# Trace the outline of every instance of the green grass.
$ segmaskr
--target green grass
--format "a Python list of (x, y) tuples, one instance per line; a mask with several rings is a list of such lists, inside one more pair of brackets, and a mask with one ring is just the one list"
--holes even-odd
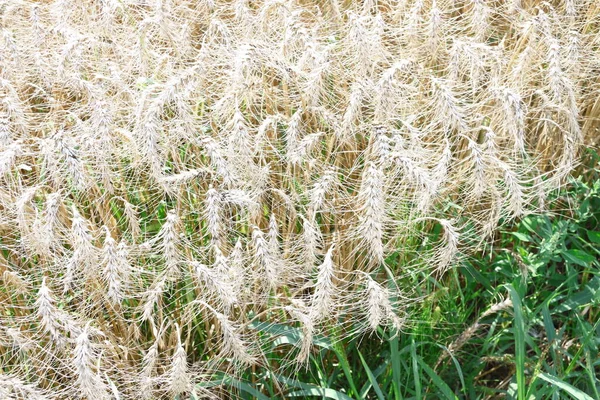
[[(332, 337), (319, 337), (306, 368), (295, 371), (282, 367), (282, 358), (299, 345), (302, 331), (292, 326), (264, 324), (254, 327), (265, 334), (281, 338), (269, 352), (270, 367), (245, 372), (231, 389), (243, 399), (260, 398), (285, 398), (290, 397), (344, 399), (489, 399), (497, 398), (524, 399), (600, 399), (600, 237), (600, 171), (597, 166), (598, 156), (590, 152), (590, 163), (579, 179), (574, 179), (553, 199), (551, 213), (531, 215), (511, 224), (505, 224), (489, 249), (464, 260), (442, 277), (419, 275), (409, 277), (424, 300), (414, 311), (414, 318), (403, 332), (380, 331), (370, 336), (337, 341)], [(484, 313), (507, 298), (512, 301), (497, 311)]]

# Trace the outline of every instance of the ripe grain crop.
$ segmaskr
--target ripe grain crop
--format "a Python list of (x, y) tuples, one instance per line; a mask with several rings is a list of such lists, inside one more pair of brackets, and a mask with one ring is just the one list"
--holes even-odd
[(500, 222), (544, 210), (547, 193), (559, 187), (577, 164), (580, 145), (599, 141), (600, 5), (596, 0), (537, 1), (421, 0), (314, 1), (310, 0), (147, 0), (56, 1), (4, 0), (0, 2), (0, 272), (0, 397), (4, 399), (106, 399), (171, 398), (195, 390), (208, 397), (219, 394), (193, 386), (220, 370), (234, 371), (266, 362), (267, 338), (253, 328), (255, 322), (297, 324), (304, 334), (299, 348), (289, 363), (300, 365), (309, 357), (313, 338), (335, 327), (344, 336), (373, 331), (382, 326), (400, 330), (411, 321), (411, 305), (420, 300), (410, 287), (402, 286), (402, 277), (415, 269), (441, 275), (493, 236)]

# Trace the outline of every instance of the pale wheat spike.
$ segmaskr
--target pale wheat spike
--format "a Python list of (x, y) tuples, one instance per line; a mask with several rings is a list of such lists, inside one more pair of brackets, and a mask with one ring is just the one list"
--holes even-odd
[(264, 276), (266, 285), (267, 292), (271, 291), (279, 285), (280, 273), (278, 262), (269, 243), (265, 238), (263, 233), (260, 228), (255, 226), (252, 230), (252, 242), (254, 249), (254, 260), (257, 270), (257, 277), (261, 277)]
[(17, 132), (26, 132), (28, 125), (27, 115), (23, 106), (23, 102), (20, 100), (18, 92), (11, 82), (0, 75), (0, 89), (3, 93), (3, 97), (2, 104), (8, 118), (11, 123), (11, 127), (14, 127)]
[(336, 183), (336, 176), (337, 172), (335, 168), (330, 168), (323, 172), (321, 176), (310, 190), (309, 195), (309, 209), (311, 213), (310, 215), (313, 220), (316, 213), (322, 211), (322, 207), (324, 206), (327, 194), (333, 190)]
[(153, 377), (159, 358), (159, 353), (158, 348), (160, 339), (160, 335), (156, 335), (158, 336), (144, 355), (141, 363), (142, 367), (139, 378), (140, 382), (140, 394), (143, 399), (152, 399), (154, 387), (154, 381)]
[(377, 83), (375, 97), (375, 109), (374, 120), (379, 123), (388, 120), (393, 113), (397, 99), (396, 96), (398, 84), (395, 77), (396, 72), (399, 70), (400, 63), (396, 63), (382, 74)]
[(292, 116), (289, 120), (287, 129), (286, 130), (286, 153), (288, 158), (292, 159), (297, 152), (300, 139), (302, 132), (302, 118), (303, 110), (299, 108)]
[(481, 320), (491, 315), (512, 307), (512, 300), (509, 298), (501, 302), (494, 304), (478, 317), (476, 321), (470, 326), (456, 339), (448, 346), (448, 352), (443, 352), (438, 359), (436, 365), (440, 365), (449, 355), (457, 354), (455, 353), (460, 350), (482, 325)]
[(359, 217), (358, 232), (361, 241), (365, 244), (367, 253), (372, 256), (375, 263), (379, 263), (383, 262), (384, 250), (383, 242), (384, 238), (385, 220), (385, 198), (384, 175), (380, 168), (371, 161), (366, 167), (363, 175), (359, 193), (358, 194), (359, 210), (358, 219)]
[(222, 197), (218, 191), (212, 187), (206, 192), (205, 207), (205, 213), (208, 233), (210, 234), (210, 240), (212, 245), (218, 245), (222, 238), (223, 230), (224, 228), (221, 221)]
[(17, 216), (17, 223), (21, 230), (23, 236), (27, 236), (31, 230), (31, 226), (30, 219), (32, 216), (30, 211), (32, 208), (32, 202), (39, 188), (37, 187), (27, 187), (21, 194), (16, 201), (14, 205)]
[(325, 88), (325, 83), (330, 66), (328, 49), (310, 40), (305, 45), (306, 48), (304, 58), (308, 58), (309, 53), (311, 61), (306, 61), (308, 71), (303, 73), (304, 80), (301, 88), (303, 99), (309, 107), (316, 107), (320, 105), (320, 101), (327, 95)]
[[(250, 346), (242, 337), (239, 331), (240, 327), (236, 326), (227, 316), (219, 312), (205, 302), (200, 300), (195, 301), (211, 312), (215, 317), (219, 323), (223, 339), (222, 341), (221, 356), (224, 357), (232, 357), (237, 362), (243, 365), (249, 365), (253, 364), (257, 361), (255, 356), (251, 354)], [(219, 362), (221, 361), (215, 358), (214, 362)]]
[(102, 400), (110, 398), (105, 383), (100, 376), (98, 371), (96, 370), (98, 362), (90, 338), (90, 322), (88, 322), (76, 339), (76, 343), (73, 358), (73, 363), (75, 370), (76, 379), (75, 383), (80, 394), (85, 398), (90, 398)]
[(231, 133), (228, 137), (229, 141), (228, 146), (228, 155), (233, 159), (229, 162), (236, 163), (248, 163), (251, 161), (253, 145), (250, 134), (243, 115), (238, 109), (234, 114), (234, 116), (228, 127)]
[(309, 165), (314, 164), (315, 160), (310, 158), (310, 154), (321, 140), (323, 135), (320, 131), (316, 133), (308, 134), (300, 141), (296, 147), (294, 152), (290, 156), (290, 161), (292, 165), (300, 164), (304, 162), (304, 161), (308, 161)]
[(176, 396), (188, 390), (190, 385), (190, 377), (188, 372), (187, 355), (181, 340), (181, 334), (179, 326), (176, 323), (175, 327), (177, 339), (177, 344), (171, 362), (171, 368), (169, 373), (170, 377), (170, 391), (173, 396)]
[(231, 292), (237, 296), (241, 296), (244, 295), (244, 286), (246, 281), (247, 273), (246, 269), (244, 268), (245, 264), (245, 254), (241, 239), (238, 238), (235, 245), (228, 258), (229, 271), (227, 271), (227, 279), (230, 283), (231, 287)]
[(119, 271), (120, 267), (117, 255), (116, 242), (112, 237), (108, 227), (104, 226), (106, 234), (102, 251), (103, 255), (102, 263), (104, 266), (103, 273), (105, 281), (108, 287), (107, 295), (110, 301), (114, 303), (119, 303), (121, 297), (121, 283), (119, 275)]
[(131, 268), (127, 259), (128, 255), (128, 250), (126, 245), (122, 240), (118, 245), (111, 235), (109, 230), (105, 225), (106, 237), (102, 252), (103, 252), (104, 276), (105, 281), (108, 286), (107, 296), (113, 304), (119, 304), (125, 297), (124, 289), (128, 281)]
[(56, 308), (55, 301), (52, 297), (52, 293), (46, 284), (46, 277), (44, 277), (40, 286), (35, 303), (37, 316), (40, 320), (43, 328), (51, 337), (54, 342), (58, 345), (64, 344), (65, 338), (61, 332), (63, 328), (60, 322), (61, 317)]
[(381, 167), (386, 167), (390, 157), (392, 140), (388, 137), (388, 132), (385, 126), (377, 125), (374, 130), (373, 134), (374, 138), (372, 140), (373, 143), (370, 156), (375, 163)]
[(29, 291), (31, 287), (30, 283), (26, 281), (22, 275), (18, 273), (7, 268), (2, 274), (1, 277), (4, 281), (4, 284), (8, 286), (13, 288), (17, 293), (25, 293)]
[(278, 227), (277, 220), (274, 213), (271, 213), (270, 218), (269, 216), (268, 235), (269, 243), (274, 254), (277, 254), (279, 251), (279, 240), (280, 236)]
[[(18, 143), (14, 142), (6, 146), (4, 150), (0, 152), (0, 176), (6, 177), (16, 165), (17, 158), (22, 154), (22, 145)], [(0, 120), (0, 143), (4, 143), (8, 142), (7, 134), (3, 134), (2, 130), (2, 123)]]
[(161, 246), (165, 263), (165, 270), (169, 278), (177, 278), (180, 274), (180, 268), (179, 264), (180, 262), (179, 249), (178, 249), (180, 240), (179, 235), (179, 227), (180, 221), (176, 211), (170, 210), (167, 214), (166, 219), (158, 234), (161, 239), (160, 246)]
[(523, 187), (516, 173), (508, 164), (502, 162), (498, 164), (504, 173), (505, 188), (507, 199), (508, 209), (514, 217), (518, 217), (524, 213), (524, 204), (526, 200)]
[(169, 192), (174, 196), (175, 192), (171, 186), (178, 185), (186, 184), (193, 180), (202, 176), (206, 174), (206, 170), (198, 168), (188, 170), (175, 174), (167, 176), (163, 176), (160, 181), (164, 186), (165, 191)]
[(290, 315), (300, 323), (302, 331), (301, 346), (296, 360), (300, 366), (301, 365), (309, 361), (310, 352), (312, 348), (314, 335), (315, 331), (315, 327), (309, 315), (306, 311), (294, 307), (288, 306), (285, 309)]
[(361, 83), (356, 83), (352, 88), (349, 98), (349, 102), (342, 120), (342, 129), (340, 132), (340, 139), (344, 141), (350, 140), (355, 132), (354, 124), (357, 119), (360, 118), (360, 112), (364, 96), (364, 90)]
[(325, 255), (323, 262), (317, 269), (317, 276), (313, 294), (311, 298), (309, 313), (310, 320), (314, 323), (320, 322), (321, 320), (329, 318), (335, 315), (335, 308), (334, 297), (336, 292), (336, 288), (333, 280), (335, 272), (335, 268), (333, 260), (333, 252), (335, 248), (335, 244), (331, 244)]
[(582, 40), (581, 35), (578, 31), (574, 30), (569, 30), (567, 39), (568, 41), (566, 52), (565, 63), (568, 70), (573, 70), (576, 66), (580, 65), (581, 60), (580, 58), (582, 51)]
[(436, 187), (438, 183), (435, 176), (435, 171), (430, 171), (427, 167), (427, 161), (418, 153), (413, 153), (410, 148), (406, 147), (404, 139), (399, 135), (395, 135), (392, 139), (393, 149), (390, 153), (388, 162), (393, 165), (392, 174), (397, 177), (400, 181), (393, 191), (398, 191), (410, 193), (411, 188), (414, 193), (413, 195), (417, 201), (416, 212), (427, 212), (435, 195)]
[(237, 297), (233, 286), (228, 279), (225, 278), (227, 273), (229, 272), (229, 268), (221, 258), (224, 259), (224, 255), (220, 255), (217, 261), (220, 265), (216, 266), (211, 269), (203, 264), (195, 262), (192, 263), (198, 280), (203, 284), (205, 292), (201, 295), (205, 298), (210, 298), (206, 292), (210, 293), (214, 293), (214, 300), (218, 307), (226, 312), (229, 312), (231, 308), (237, 301)]
[(17, 377), (0, 373), (0, 397), (4, 399), (11, 400), (25, 399), (32, 400), (50, 400), (56, 398), (51, 391), (42, 389), (36, 384), (28, 383)]
[(438, 50), (439, 43), (441, 42), (443, 18), (442, 12), (437, 6), (437, 2), (433, 0), (429, 13), (429, 17), (427, 21), (427, 36), (429, 49), (434, 56)]
[(486, 167), (482, 149), (475, 141), (468, 139), (468, 148), (470, 151), (468, 158), (472, 172), (473, 190), (473, 195), (475, 200), (479, 200), (487, 188)]
[(369, 275), (365, 273), (366, 286), (365, 284), (366, 292), (364, 302), (365, 314), (366, 312), (369, 330), (375, 332), (379, 326), (383, 325), (390, 326), (398, 330), (402, 328), (403, 324), (403, 320), (395, 313), (395, 308), (390, 299), (391, 295), (390, 291), (379, 284)]
[(167, 278), (164, 276), (162, 276), (157, 279), (149, 289), (145, 291), (143, 295), (144, 299), (144, 302), (142, 306), (142, 312), (141, 321), (150, 321), (151, 324), (154, 324), (154, 308), (156, 304), (160, 307), (159, 302), (167, 285)]
[(96, 275), (99, 271), (93, 268), (98, 251), (93, 242), (94, 239), (87, 220), (79, 213), (74, 202), (72, 205), (71, 238), (74, 250), (70, 262), (73, 269), (73, 274), (76, 275), (82, 272), (86, 278)]
[(506, 128), (509, 134), (513, 137), (515, 150), (523, 154), (526, 152), (525, 145), (525, 120), (527, 111), (526, 106), (520, 95), (515, 91), (508, 88), (503, 88), (499, 90), (500, 100), (504, 115), (501, 121)]
[(139, 223), (138, 215), (137, 214), (136, 209), (132, 204), (125, 200), (123, 200), (123, 205), (124, 215), (126, 216), (129, 232), (131, 236), (134, 243), (141, 234), (141, 229)]
[(433, 169), (433, 173), (432, 174), (436, 182), (435, 186), (436, 190), (440, 190), (443, 183), (446, 182), (449, 167), (453, 158), (453, 156), (450, 145), (449, 140), (445, 139), (443, 144), (443, 148), (441, 152), (441, 155), (437, 163)]
[(303, 241), (303, 259), (305, 271), (309, 272), (313, 270), (322, 247), (323, 238), (319, 229), (309, 220), (300, 214), (300, 217), (303, 222), (303, 233), (302, 237)]
[(487, 39), (488, 35), (488, 31), (490, 26), (490, 16), (492, 13), (492, 9), (488, 6), (484, 0), (471, 0), (472, 4), (471, 13), (471, 20), (470, 22), (473, 30), (474, 36), (477, 41), (482, 42)]
[(555, 38), (551, 38), (549, 42), (549, 48), (547, 56), (548, 68), (548, 81), (550, 88), (551, 96), (551, 100), (559, 104), (570, 104), (574, 95), (572, 87), (572, 83), (568, 77), (564, 72), (561, 59), (561, 47), (559, 43)]
[(435, 77), (431, 77), (433, 93), (432, 92), (434, 109), (436, 114), (435, 119), (443, 126), (444, 130), (463, 130), (466, 126), (465, 113), (458, 99), (452, 89), (450, 83), (440, 78)]
[(279, 116), (273, 115), (265, 118), (258, 127), (254, 143), (254, 152), (260, 157), (264, 157), (268, 151), (267, 147), (272, 144), (268, 132), (273, 131), (275, 134), (277, 130), (277, 123), (279, 120)]
[(82, 217), (77, 208), (75, 204), (72, 204), (71, 211), (72, 209), (72, 217), (71, 228), (73, 244), (76, 249), (81, 249), (87, 251), (92, 252), (93, 244), (93, 238), (88, 226), (88, 222)]
[(58, 192), (47, 194), (43, 216), (45, 233), (52, 239), (54, 235), (54, 231), (55, 227), (59, 226), (60, 221), (59, 220), (58, 215), (61, 202), (61, 194)]
[(63, 161), (66, 165), (66, 169), (72, 178), (74, 187), (79, 190), (84, 190), (89, 185), (79, 153), (75, 148), (68, 145), (63, 138), (62, 135), (57, 135), (56, 144), (62, 156)]
[[(12, 143), (16, 145), (12, 148), (12, 153), (16, 153), (16, 148), (21, 148), (13, 141), (10, 123), (7, 113), (3, 112), (0, 112), (0, 144), (6, 149), (2, 151), (4, 153), (10, 150), (5, 148)], [(0, 174), (4, 174), (13, 163), (7, 162), (12, 159), (15, 155), (8, 153), (6, 155), (2, 154), (2, 162), (0, 162)]]
[(456, 261), (459, 249), (459, 239), (460, 237), (459, 230), (453, 225), (453, 221), (443, 219), (437, 221), (443, 226), (443, 243), (440, 248), (437, 257), (437, 269), (441, 274), (451, 267), (452, 263)]
[(420, 34), (425, 4), (423, 0), (415, 0), (409, 10), (404, 22), (406, 24), (403, 28), (405, 32), (406, 37), (405, 39), (409, 44), (414, 46), (419, 35)]

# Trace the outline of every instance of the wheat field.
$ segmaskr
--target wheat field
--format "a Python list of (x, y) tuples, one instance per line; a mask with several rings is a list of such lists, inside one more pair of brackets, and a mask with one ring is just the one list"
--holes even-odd
[(0, 2), (0, 398), (4, 399), (136, 399), (185, 398), (194, 388), (198, 397), (222, 397), (224, 393), (195, 386), (217, 371), (235, 371), (269, 363), (264, 354), (267, 339), (255, 330), (256, 322), (290, 324), (302, 328), (301, 345), (288, 356), (288, 366), (300, 369), (312, 350), (313, 338), (335, 327), (343, 338), (368, 333), (382, 326), (400, 331), (414, 318), (410, 308), (421, 299), (400, 279), (415, 269), (441, 276), (470, 252), (484, 247), (502, 222), (545, 210), (547, 194), (561, 186), (577, 164), (581, 144), (599, 142), (600, 2), (593, 0), (538, 1), (534, 0), (343, 0), (153, 0), (4, 0)]

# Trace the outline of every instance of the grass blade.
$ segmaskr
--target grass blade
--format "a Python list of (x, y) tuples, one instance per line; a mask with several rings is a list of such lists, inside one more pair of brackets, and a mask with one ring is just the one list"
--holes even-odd
[(422, 389), (419, 370), (418, 365), (418, 357), (416, 353), (416, 344), (413, 338), (411, 345), (411, 355), (412, 361), (413, 377), (415, 385), (416, 396), (417, 400), (422, 398)]
[(539, 373), (538, 377), (547, 382), (559, 388), (570, 395), (573, 398), (577, 400), (594, 400), (592, 397), (569, 384), (551, 375), (544, 373)]
[(400, 389), (401, 365), (399, 356), (398, 345), (398, 338), (397, 333), (390, 341), (391, 362), (392, 366), (392, 373), (393, 381), (392, 381), (395, 400), (401, 400), (401, 394)]
[(354, 400), (346, 394), (329, 388), (313, 387), (315, 388), (306, 389), (286, 394), (286, 397), (297, 397), (318, 396), (322, 396), (326, 398), (337, 400)]
[(251, 385), (241, 381), (228, 375), (223, 375), (222, 378), (217, 380), (199, 383), (197, 386), (207, 388), (219, 386), (229, 386), (234, 387), (253, 396), (258, 400), (269, 400), (269, 397), (263, 394), (258, 390), (251, 386)]
[[(362, 364), (367, 374), (368, 379), (375, 391), (379, 400), (385, 400), (385, 397), (382, 392), (376, 379), (376, 378), (366, 362), (361, 352), (357, 349), (358, 354), (360, 358)], [(360, 398), (365, 398), (366, 393), (368, 393), (369, 386), (365, 391), (360, 393)]]
[(355, 395), (360, 394), (354, 382), (351, 369), (343, 347), (337, 342), (333, 347), (333, 348), (341, 366), (350, 386), (350, 388)]
[(517, 396), (518, 400), (526, 400), (526, 393), (525, 370), (524, 372), (525, 364), (525, 327), (520, 296), (512, 285), (509, 284), (508, 287), (513, 304), (514, 312), (514, 321), (515, 355), (516, 370), (517, 390)]
[(427, 365), (421, 357), (417, 357), (417, 361), (421, 367), (427, 374), (432, 380), (435, 385), (439, 389), (446, 399), (452, 400), (457, 399), (457, 397), (450, 387), (441, 379), (429, 365)]

